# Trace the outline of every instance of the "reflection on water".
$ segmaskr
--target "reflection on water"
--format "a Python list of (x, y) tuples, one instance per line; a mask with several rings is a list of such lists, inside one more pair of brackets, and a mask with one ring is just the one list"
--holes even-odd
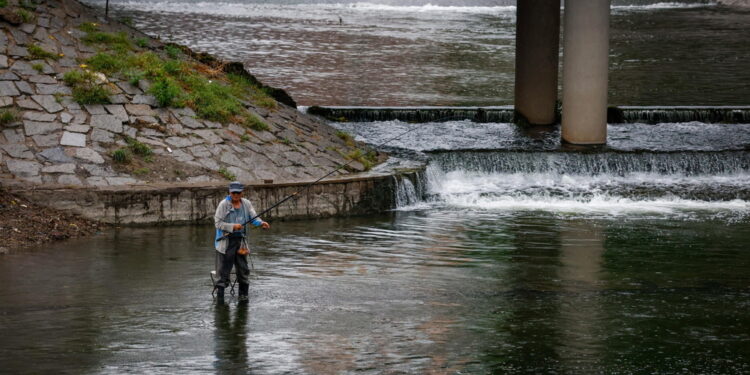
[[(323, 1), (317, 0), (283, 1), (236, 0), (221, 2), (178, 0), (149, 1), (132, 0), (111, 3), (115, 17), (131, 17), (136, 26), (152, 35), (245, 63), (247, 68), (265, 83), (288, 90), (300, 105), (366, 105), (389, 106), (420, 105), (504, 105), (513, 103), (515, 52), (515, 8), (513, 1)], [(703, 1), (615, 0), (611, 15), (610, 90), (609, 103), (617, 105), (746, 105), (750, 94), (750, 70), (746, 67), (750, 56), (750, 12), (717, 6)], [(101, 4), (104, 0), (89, 0)]]
[(684, 368), (703, 373), (740, 373), (750, 371), (750, 320), (745, 312), (750, 308), (750, 256), (745, 245), (750, 239), (748, 222), (682, 221), (666, 218), (574, 219), (543, 213), (488, 210), (458, 210), (445, 207), (366, 218), (277, 223), (272, 231), (257, 234), (254, 239), (256, 278), (252, 280), (250, 305), (243, 309), (231, 298), (227, 306), (214, 306), (208, 274), (212, 262), (210, 226), (146, 229), (116, 229), (97, 237), (4, 256), (0, 265), (0, 322), (4, 336), (0, 343), (0, 363), (11, 373), (58, 371), (108, 373), (136, 372), (297, 373), (313, 374), (406, 372), (411, 373), (563, 372), (682, 373)]

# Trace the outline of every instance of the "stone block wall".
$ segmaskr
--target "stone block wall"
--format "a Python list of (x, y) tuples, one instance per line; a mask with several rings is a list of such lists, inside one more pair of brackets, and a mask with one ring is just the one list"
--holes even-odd
[[(128, 188), (116, 187), (82, 187), (72, 188), (38, 187), (29, 190), (15, 191), (36, 202), (57, 209), (78, 214), (90, 219), (117, 225), (140, 225), (212, 222), (215, 209), (219, 201), (227, 195), (227, 184), (194, 185), (179, 186), (136, 186)], [(326, 180), (304, 190), (298, 195), (263, 216), (264, 220), (281, 219), (305, 219), (336, 216), (362, 215), (383, 212), (395, 207), (395, 192), (398, 179), (410, 176), (405, 174), (399, 176), (387, 175), (341, 178)], [(253, 203), (258, 213), (306, 186), (306, 182), (248, 186), (247, 196)]]

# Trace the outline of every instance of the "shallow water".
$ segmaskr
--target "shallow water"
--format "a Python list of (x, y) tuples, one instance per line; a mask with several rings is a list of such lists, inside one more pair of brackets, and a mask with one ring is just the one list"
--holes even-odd
[(88, 240), (73, 241), (5, 256), (0, 263), (0, 322), (4, 336), (0, 343), (0, 361), (9, 373), (69, 372), (74, 373), (192, 373), (249, 371), (255, 373), (392, 373), (587, 372), (628, 373), (740, 373), (750, 371), (750, 320), (745, 312), (750, 306), (750, 255), (745, 244), (750, 240), (750, 224), (640, 217), (589, 219), (549, 213), (443, 207), (367, 218), (274, 223), (272, 231), (255, 234), (254, 276), (249, 307), (241, 308), (231, 298), (228, 307), (213, 305), (208, 278), (212, 258), (209, 226), (145, 229), (117, 229)]
[[(227, 58), (244, 62), (247, 68), (265, 83), (287, 89), (300, 105), (493, 105), (512, 104), (515, 66), (515, 2), (506, 0), (491, 1), (419, 0), (383, 1), (259, 0), (229, 0), (218, 2), (187, 0), (129, 0), (110, 3), (114, 16), (131, 18), (135, 26), (153, 35)], [(747, 105), (750, 97), (750, 70), (746, 64), (750, 59), (750, 12), (720, 7), (704, 1), (614, 0), (611, 15), (610, 81), (609, 102), (616, 105)]]

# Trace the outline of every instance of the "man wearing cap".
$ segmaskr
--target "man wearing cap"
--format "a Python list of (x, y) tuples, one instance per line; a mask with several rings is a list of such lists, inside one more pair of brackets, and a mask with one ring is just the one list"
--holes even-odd
[(271, 228), (268, 223), (259, 218), (251, 219), (257, 215), (249, 199), (242, 198), (244, 187), (239, 181), (229, 183), (229, 195), (218, 204), (214, 218), (216, 231), (215, 244), (219, 265), (218, 270), (219, 278), (215, 285), (218, 299), (223, 300), (225, 287), (229, 285), (230, 270), (235, 267), (237, 279), (239, 286), (239, 294), (238, 298), (240, 302), (247, 302), (249, 286), (248, 280), (249, 270), (247, 262), (247, 253), (240, 250), (246, 248), (245, 239), (245, 224), (250, 223), (257, 227), (259, 226), (265, 229)]

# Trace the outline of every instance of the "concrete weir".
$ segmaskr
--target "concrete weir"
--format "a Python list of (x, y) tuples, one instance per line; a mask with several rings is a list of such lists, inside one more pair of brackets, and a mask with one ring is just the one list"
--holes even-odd
[[(469, 120), (480, 123), (495, 122), (503, 123), (514, 122), (513, 106), (460, 107), (438, 106), (406, 107), (372, 107), (314, 106), (307, 109), (308, 113), (320, 116), (332, 121), (345, 122), (400, 121), (418, 123)], [(607, 123), (613, 124), (620, 123), (671, 123), (696, 121), (706, 123), (750, 123), (750, 105), (745, 106), (611, 106), (607, 108)]]
[[(12, 191), (53, 208), (74, 213), (93, 220), (116, 225), (137, 225), (154, 224), (165, 225), (208, 222), (212, 221), (216, 204), (227, 195), (226, 184), (138, 185), (123, 187), (67, 187), (39, 186), (29, 190), (19, 190)], [(398, 185), (403, 179), (414, 179), (419, 170), (412, 170), (398, 173), (343, 177), (323, 180), (263, 216), (264, 219), (311, 219), (316, 218), (350, 216), (379, 213), (395, 208)], [(248, 185), (247, 192), (258, 213), (308, 185), (311, 181), (288, 183)]]

